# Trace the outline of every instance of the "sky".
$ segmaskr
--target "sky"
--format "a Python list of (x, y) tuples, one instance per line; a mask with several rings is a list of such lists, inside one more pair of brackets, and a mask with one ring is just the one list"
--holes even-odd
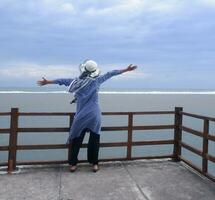
[(214, 89), (215, 83), (215, 0), (109, 0), (103, 1), (97, 0), (0, 0), (0, 87), (36, 87), (36, 81), (44, 77), (50, 79), (74, 77), (79, 75), (78, 65), (86, 59), (95, 60), (103, 73), (115, 69), (122, 69), (131, 63), (139, 66), (136, 71), (120, 75), (105, 83), (104, 87), (116, 88), (175, 89)]

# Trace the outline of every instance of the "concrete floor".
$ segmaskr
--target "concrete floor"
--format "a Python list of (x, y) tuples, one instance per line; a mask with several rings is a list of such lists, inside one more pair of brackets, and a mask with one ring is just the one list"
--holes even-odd
[(78, 170), (74, 173), (70, 173), (68, 170), (68, 166), (64, 165), (36, 167), (27, 167), (21, 168), (20, 172), (16, 174), (10, 175), (5, 174), (0, 176), (0, 200), (193, 200), (215, 200), (215, 183), (212, 182), (200, 176), (188, 169), (182, 164), (169, 161), (148, 161), (114, 162), (100, 163), (100, 169), (97, 173), (93, 173), (90, 166), (87, 164), (80, 164)]

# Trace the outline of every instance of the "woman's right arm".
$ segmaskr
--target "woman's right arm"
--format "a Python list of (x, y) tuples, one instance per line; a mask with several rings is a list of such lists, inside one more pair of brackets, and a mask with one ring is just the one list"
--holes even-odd
[(73, 79), (69, 78), (70, 79), (66, 79), (62, 78), (63, 79), (48, 80), (43, 77), (42, 80), (37, 81), (37, 83), (39, 86), (43, 86), (49, 84), (55, 84), (69, 86)]

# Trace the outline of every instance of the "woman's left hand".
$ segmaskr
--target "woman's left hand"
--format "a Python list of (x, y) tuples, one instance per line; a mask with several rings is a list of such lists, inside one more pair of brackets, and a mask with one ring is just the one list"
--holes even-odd
[(137, 67), (136, 65), (130, 64), (126, 69), (126, 71), (132, 71), (138, 68)]

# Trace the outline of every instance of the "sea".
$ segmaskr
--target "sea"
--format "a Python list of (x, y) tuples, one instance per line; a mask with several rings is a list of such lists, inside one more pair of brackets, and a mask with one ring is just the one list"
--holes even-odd
[[(99, 104), (103, 112), (130, 111), (172, 111), (177, 107), (182, 107), (185, 112), (215, 117), (215, 90), (171, 89), (140, 89), (102, 88), (99, 93)], [(67, 92), (65, 87), (0, 87), (0, 112), (7, 112), (16, 107), (22, 112), (75, 112), (75, 104), (69, 104), (73, 97), (73, 95)], [(68, 136), (68, 132), (56, 133), (57, 132), (47, 133), (18, 133), (18, 145), (37, 144), (64, 144)], [(19, 116), (19, 127), (69, 127), (69, 117), (63, 116)], [(19, 150), (17, 153), (17, 161), (56, 160), (67, 160), (68, 153), (66, 149), (58, 149), (56, 150)], [(174, 130), (146, 130), (144, 131), (133, 131), (133, 141), (162, 140), (173, 139), (174, 135)], [(132, 156), (147, 156), (171, 154), (173, 150), (172, 145), (149, 145), (145, 146), (138, 146), (132, 147)], [(134, 117), (134, 125), (163, 125), (174, 124), (174, 115), (138, 115)], [(99, 158), (111, 158), (126, 157), (126, 147), (100, 147)], [(127, 131), (105, 131), (101, 133), (101, 142), (123, 142), (127, 141)], [(126, 126), (128, 122), (128, 116), (103, 116), (102, 121), (102, 126)], [(183, 131), (181, 140), (202, 151), (202, 138), (190, 134)], [(203, 120), (183, 116), (183, 125), (187, 126), (193, 129), (203, 131)], [(182, 156), (191, 161), (200, 168), (202, 163), (201, 157), (183, 148), (182, 149)], [(6, 116), (0, 116), (0, 128), (9, 128), (10, 118)], [(9, 134), (0, 134), (0, 146), (8, 145), (9, 141)], [(209, 141), (209, 154), (215, 157), (215, 142)], [(215, 176), (215, 163), (208, 161), (209, 173)], [(0, 162), (6, 162), (8, 157), (8, 153), (0, 150)], [(79, 159), (86, 159), (87, 150), (84, 148), (80, 150)], [(210, 122), (210, 128), (209, 133), (215, 136), (215, 122)], [(87, 143), (89, 136), (87, 132), (83, 143)]]

